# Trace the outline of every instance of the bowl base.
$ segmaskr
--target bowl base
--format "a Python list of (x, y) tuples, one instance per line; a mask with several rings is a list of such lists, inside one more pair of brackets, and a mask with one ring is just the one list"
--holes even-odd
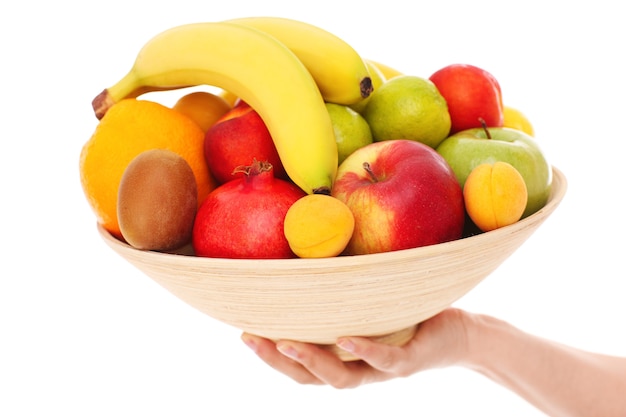
[[(414, 325), (407, 328), (391, 333), (385, 335), (369, 337), (371, 340), (395, 346), (402, 346), (411, 340), (415, 335), (417, 331), (418, 325)], [(334, 345), (329, 344), (327, 345), (318, 345), (319, 347), (332, 353), (339, 357), (344, 362), (359, 360), (358, 358)]]

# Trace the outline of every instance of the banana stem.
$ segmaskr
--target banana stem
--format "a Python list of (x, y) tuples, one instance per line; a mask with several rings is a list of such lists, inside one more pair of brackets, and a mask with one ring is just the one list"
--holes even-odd
[(148, 91), (148, 87), (136, 87), (141, 84), (138, 83), (132, 71), (131, 71), (116, 84), (104, 90), (93, 99), (92, 104), (96, 117), (100, 120), (105, 114), (112, 105), (125, 98), (136, 97), (143, 93), (144, 91)]
[(360, 85), (361, 98), (366, 98), (370, 96), (374, 89), (371, 78), (370, 77), (366, 77), (361, 80)]

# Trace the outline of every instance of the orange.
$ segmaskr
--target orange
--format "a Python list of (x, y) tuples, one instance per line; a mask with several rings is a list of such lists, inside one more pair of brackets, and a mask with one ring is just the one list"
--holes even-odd
[(205, 132), (223, 115), (231, 109), (231, 105), (221, 96), (204, 91), (196, 91), (183, 96), (174, 104), (173, 109), (178, 111), (186, 115), (196, 122), (201, 128)]
[(210, 173), (204, 158), (204, 132), (188, 117), (166, 106), (147, 100), (125, 99), (112, 106), (100, 121), (91, 137), (82, 148), (79, 163), (81, 184), (86, 197), (95, 214), (99, 223), (114, 236), (121, 238), (117, 214), (117, 202), (119, 185), (123, 174), (129, 163), (142, 152), (151, 149), (167, 149), (180, 155), (188, 162), (194, 173), (198, 188), (198, 205), (202, 202), (206, 196), (215, 186), (215, 182)]

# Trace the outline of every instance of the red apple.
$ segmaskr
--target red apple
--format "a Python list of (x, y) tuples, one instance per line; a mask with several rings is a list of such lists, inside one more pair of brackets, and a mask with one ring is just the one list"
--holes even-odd
[(266, 161), (272, 164), (275, 178), (287, 178), (286, 174), (270, 134), (265, 124), (257, 112), (245, 102), (240, 102), (220, 119), (206, 132), (204, 146), (205, 158), (209, 168), (218, 183), (222, 184), (242, 175), (232, 175), (236, 167), (251, 165), (255, 159), (259, 161)]
[(451, 134), (468, 129), (482, 126), (481, 120), (482, 118), (488, 127), (502, 127), (504, 120), (504, 110), (500, 85), (494, 76), (485, 70), (472, 65), (462, 64), (453, 64), (440, 69), (428, 77), (435, 85), (448, 104), (448, 109), (451, 119)]
[(355, 216), (355, 228), (345, 253), (354, 255), (392, 251), (440, 243), (461, 238), (464, 226), (465, 212), (462, 190), (453, 172), (445, 160), (433, 149), (419, 142), (408, 140), (390, 140), (370, 144), (359, 149), (346, 158), (339, 168), (331, 194), (346, 203)]

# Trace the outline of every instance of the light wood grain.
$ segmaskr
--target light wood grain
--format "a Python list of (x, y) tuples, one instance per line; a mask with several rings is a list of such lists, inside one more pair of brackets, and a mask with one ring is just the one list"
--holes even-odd
[(325, 345), (332, 344), (340, 336), (355, 335), (377, 337), (381, 336), (391, 343), (405, 343), (415, 325), (448, 307), (482, 281), (504, 261), (553, 213), (565, 194), (567, 183), (563, 174), (554, 167), (551, 197), (545, 207), (534, 214), (508, 227), (451, 242), (413, 249), (369, 255), (347, 256), (324, 259), (250, 260), (219, 259), (141, 251), (117, 240), (100, 227), (99, 231), (105, 242), (117, 253), (183, 301), (214, 318), (244, 331), (273, 339), (291, 339)]

